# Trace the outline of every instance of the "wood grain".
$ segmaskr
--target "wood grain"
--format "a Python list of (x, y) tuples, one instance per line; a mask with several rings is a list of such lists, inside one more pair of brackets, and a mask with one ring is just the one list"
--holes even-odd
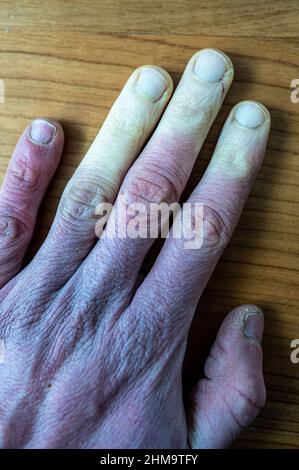
[(62, 122), (66, 133), (66, 145), (63, 160), (41, 210), (33, 250), (40, 244), (48, 230), (63, 188), (84, 154), (130, 72), (141, 64), (154, 63), (167, 69), (177, 82), (189, 57), (198, 49), (205, 47), (217, 47), (229, 54), (235, 64), (235, 81), (199, 158), (188, 186), (189, 191), (198, 181), (210, 157), (222, 125), (232, 106), (242, 99), (258, 99), (269, 108), (272, 116), (272, 126), (267, 155), (235, 234), (215, 272), (199, 305), (190, 336), (185, 375), (187, 383), (191, 383), (201, 374), (203, 362), (216, 331), (226, 313), (237, 304), (251, 302), (262, 306), (266, 316), (264, 345), (265, 357), (265, 373), (268, 392), (267, 405), (255, 422), (236, 442), (235, 447), (299, 447), (299, 366), (290, 362), (290, 341), (299, 336), (299, 278), (298, 273), (299, 205), (299, 150), (299, 106), (290, 102), (290, 80), (299, 78), (298, 61), (299, 44), (297, 15), (299, 7), (298, 1), (254, 2), (231, 1), (171, 2), (144, 1), (74, 2), (40, 2), (27, 0), (23, 2), (2, 1), (0, 17), (0, 77), (5, 81), (6, 101), (0, 105), (0, 181), (18, 136), (32, 118), (42, 115), (54, 117)]
[(169, 2), (158, 0), (25, 0), (1, 0), (0, 21), (5, 30), (33, 29), (59, 31), (75, 31), (122, 34), (127, 33), (157, 33), (196, 34), (218, 36), (226, 35), (233, 36), (245, 36), (280, 37), (289, 38), (298, 36), (298, 23), (299, 5), (298, 0), (175, 0)]

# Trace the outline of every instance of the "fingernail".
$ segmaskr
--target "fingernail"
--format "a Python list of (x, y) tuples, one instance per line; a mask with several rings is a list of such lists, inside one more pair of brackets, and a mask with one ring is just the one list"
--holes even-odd
[(50, 143), (54, 136), (56, 132), (56, 127), (52, 124), (42, 119), (37, 119), (32, 122), (30, 130), (30, 136), (32, 140), (40, 144), (46, 144)]
[(266, 111), (259, 103), (251, 102), (244, 102), (237, 106), (234, 115), (235, 120), (241, 125), (248, 128), (256, 128), (263, 124), (267, 116)]
[(196, 60), (194, 67), (194, 72), (197, 77), (204, 81), (209, 82), (216, 82), (220, 80), (225, 74), (231, 65), (230, 61), (227, 56), (222, 53), (212, 49), (207, 49), (200, 52)]
[(250, 311), (246, 314), (244, 326), (244, 334), (246, 338), (258, 343), (259, 344), (261, 344), (263, 335), (264, 325), (264, 316), (261, 310), (259, 309), (255, 309), (257, 310)]
[(148, 68), (146, 68), (141, 70), (141, 71), (136, 84), (137, 89), (151, 98), (155, 102), (161, 99), (168, 87), (168, 82), (162, 74), (156, 70)]

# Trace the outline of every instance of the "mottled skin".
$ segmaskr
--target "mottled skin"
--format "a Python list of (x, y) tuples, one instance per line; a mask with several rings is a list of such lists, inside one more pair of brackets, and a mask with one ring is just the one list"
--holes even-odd
[(267, 113), (264, 124), (254, 129), (245, 129), (234, 121), (232, 112), (228, 119), (206, 174), (191, 196), (190, 201), (204, 203), (204, 244), (199, 250), (186, 250), (182, 239), (168, 239), (149, 275), (141, 282), (139, 276), (140, 268), (153, 240), (109, 239), (106, 231), (100, 240), (96, 240), (94, 210), (101, 201), (114, 201), (119, 190), (130, 201), (157, 202), (178, 200), (186, 184), (198, 153), (232, 80), (232, 64), (220, 83), (202, 83), (191, 74), (196, 54), (188, 64), (182, 80), (155, 132), (139, 156), (140, 150), (160, 117), (172, 91), (171, 78), (160, 69), (170, 86), (158, 104), (134, 92), (137, 70), (131, 77), (87, 155), (66, 188), (48, 238), (30, 264), (20, 271), (22, 261), (32, 234), (39, 204), (58, 164), (63, 144), (63, 131), (57, 122), (48, 120), (57, 129), (50, 143), (41, 143), (31, 139), (31, 128), (26, 129), (16, 148), (0, 192), (0, 339), (5, 340), (5, 361), (0, 367), (0, 445), (6, 448), (32, 447), (69, 448), (195, 448), (228, 446), (243, 427), (252, 421), (266, 400), (262, 369), (262, 350), (260, 345), (263, 329), (263, 314), (257, 307), (249, 305), (238, 307), (225, 318), (206, 364), (205, 377), (200, 380), (184, 404), (182, 393), (182, 366), (188, 333), (196, 305), (215, 266), (233, 231), (262, 160), (271, 119)]

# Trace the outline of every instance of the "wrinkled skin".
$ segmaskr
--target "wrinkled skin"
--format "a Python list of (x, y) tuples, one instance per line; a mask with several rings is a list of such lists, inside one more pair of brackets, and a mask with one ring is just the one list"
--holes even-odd
[[(226, 317), (206, 362), (205, 372), (184, 403), (182, 392), (182, 367), (188, 333), (196, 306), (210, 276), (234, 229), (262, 160), (270, 125), (270, 116), (262, 105), (247, 102), (237, 105), (229, 115), (206, 173), (190, 197), (189, 203), (202, 202), (204, 209), (202, 247), (190, 250), (185, 248), (183, 239), (167, 239), (155, 264), (145, 279), (140, 279), (140, 267), (154, 239), (112, 239), (107, 236), (110, 220), (100, 240), (95, 237), (95, 208), (103, 201), (115, 202), (115, 207), (121, 206), (117, 194), (124, 194), (128, 202), (173, 202), (179, 199), (207, 133), (220, 108), (233, 77), (232, 63), (223, 53), (211, 50), (199, 52), (192, 57), (171, 100), (172, 84), (170, 76), (159, 67), (147, 66), (136, 70), (129, 79), (93, 144), (63, 194), (53, 225), (45, 242), (30, 264), (21, 270), (22, 262), (33, 232), (38, 207), (59, 162), (63, 145), (63, 130), (57, 122), (44, 118), (35, 121), (25, 130), (13, 154), (0, 194), (0, 337), (5, 343), (5, 360), (0, 366), (0, 444), (6, 448), (32, 447), (63, 448), (217, 448), (230, 445), (242, 428), (253, 420), (266, 400), (262, 369), (262, 351), (263, 315), (260, 309), (252, 305), (239, 306)], [(158, 126), (144, 148), (145, 144), (158, 122)]]

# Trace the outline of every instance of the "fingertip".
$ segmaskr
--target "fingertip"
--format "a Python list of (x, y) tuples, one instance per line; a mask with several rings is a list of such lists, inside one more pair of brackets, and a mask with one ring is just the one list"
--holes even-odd
[(52, 119), (41, 117), (33, 120), (25, 130), (19, 139), (17, 143), (10, 161), (5, 179), (5, 183), (10, 186), (23, 183), (24, 188), (30, 189), (42, 187), (50, 181), (60, 161), (64, 142), (64, 135), (62, 127), (59, 122)]
[[(231, 111), (226, 121), (219, 138), (213, 157), (207, 170), (237, 180), (245, 179), (249, 182), (253, 182), (262, 163), (265, 153), (270, 127), (271, 120), (269, 111), (262, 104), (252, 101), (244, 101), (237, 104)], [(245, 185), (240, 187), (248, 192), (249, 187)]]

